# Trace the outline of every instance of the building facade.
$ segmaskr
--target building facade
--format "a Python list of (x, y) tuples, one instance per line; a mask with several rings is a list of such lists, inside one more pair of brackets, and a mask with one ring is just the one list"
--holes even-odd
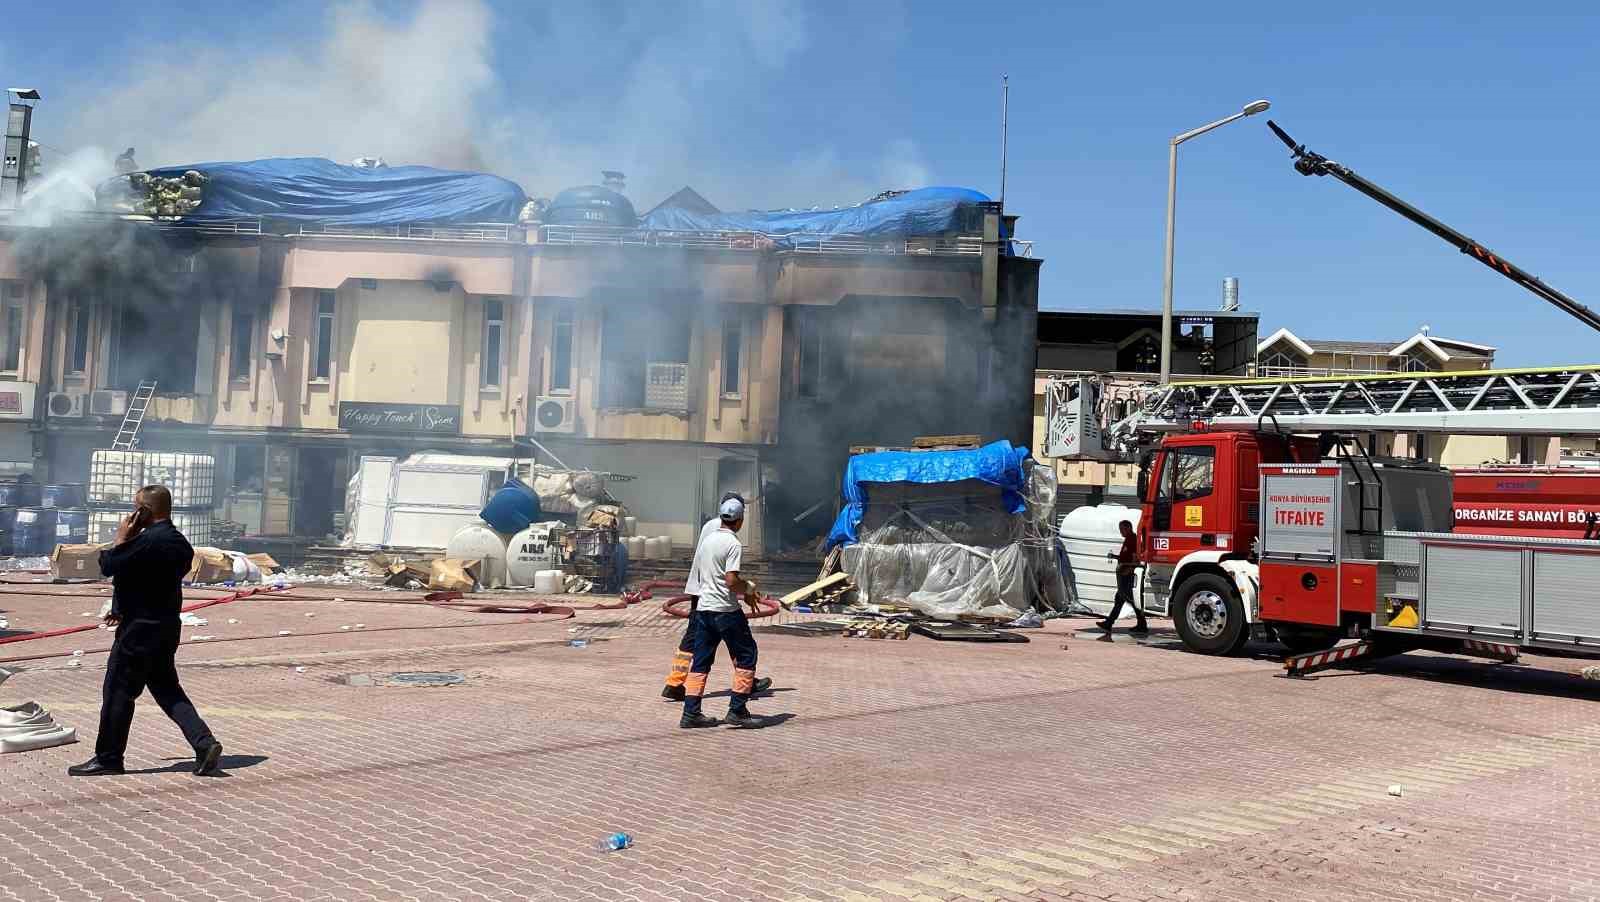
[(824, 530), (850, 445), (908, 443), (914, 435), (941, 430), (1026, 441), (1039, 260), (1005, 252), (998, 208), (987, 210), (972, 234), (884, 243), (827, 242), (784, 250), (747, 233), (667, 235), (596, 226), (393, 227), (377, 229), (276, 228), (263, 222), (213, 223), (195, 230), (93, 216), (45, 230), (0, 225), (0, 467), (55, 482), (84, 481), (91, 451), (110, 445), (127, 399), (144, 382), (157, 384), (140, 447), (213, 453), (219, 462), (218, 506), (253, 534), (319, 537), (333, 532), (358, 457), (430, 450), (510, 456), (634, 477), (614, 489), (648, 533), (689, 543), (723, 491), (737, 490), (753, 501), (749, 545), (757, 551)]

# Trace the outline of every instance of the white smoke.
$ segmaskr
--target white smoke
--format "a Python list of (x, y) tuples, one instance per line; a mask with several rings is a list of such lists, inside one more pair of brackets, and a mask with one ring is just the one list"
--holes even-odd
[[(320, 29), (241, 52), (202, 47), (156, 47), (147, 58), (164, 62), (111, 61), (128, 78), (68, 113), (68, 126), (52, 143), (137, 148), (141, 167), (275, 156), (383, 157), (391, 164), (416, 163), (491, 171), (517, 181), (535, 196), (597, 181), (600, 168), (626, 171), (630, 195), (642, 209), (688, 183), (724, 209), (847, 204), (889, 188), (920, 187), (930, 174), (914, 143), (899, 136), (882, 136), (881, 150), (847, 162), (833, 136), (772, 136), (766, 151), (732, 141), (743, 110), (760, 109), (765, 90), (792, 73), (811, 43), (805, 5), (764, 0), (635, 4), (604, 10), (585, 4), (490, 9), (482, 0), (424, 0), (401, 19), (359, 0), (332, 7)], [(509, 49), (495, 42), (507, 25), (537, 19), (536, 43)]]

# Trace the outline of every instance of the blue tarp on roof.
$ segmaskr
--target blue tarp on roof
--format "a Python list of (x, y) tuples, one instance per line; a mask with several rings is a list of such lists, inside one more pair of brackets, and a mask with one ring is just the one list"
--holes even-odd
[(753, 232), (777, 239), (792, 238), (824, 239), (839, 237), (935, 236), (953, 232), (971, 232), (965, 208), (991, 200), (988, 196), (974, 190), (956, 187), (931, 187), (911, 191), (889, 198), (835, 210), (704, 213), (678, 207), (662, 207), (651, 211), (640, 222), (640, 229), (655, 230)]
[(1031, 457), (1028, 450), (1000, 440), (977, 449), (965, 450), (909, 452), (889, 451), (856, 455), (849, 460), (844, 477), (842, 495), (846, 502), (828, 535), (827, 548), (859, 541), (858, 529), (868, 498), (867, 483), (915, 483), (926, 484), (949, 483), (974, 479), (1000, 487), (1006, 508), (1013, 514), (1025, 511), (1023, 492), (1027, 477), (1023, 464)]
[(359, 168), (320, 158), (273, 158), (246, 162), (214, 162), (149, 170), (152, 175), (165, 178), (181, 176), (186, 170), (196, 170), (207, 176), (200, 207), (183, 218), (190, 220), (262, 218), (340, 225), (395, 225), (409, 223), (515, 223), (527, 198), (518, 184), (492, 175), (419, 166)]

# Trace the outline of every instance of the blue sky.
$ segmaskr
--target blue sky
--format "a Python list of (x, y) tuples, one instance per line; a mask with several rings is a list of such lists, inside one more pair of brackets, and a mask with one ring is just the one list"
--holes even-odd
[[(1046, 261), (1040, 302), (1047, 308), (1159, 306), (1167, 138), (1266, 96), (1274, 118), (1300, 140), (1396, 192), (1589, 305), (1600, 308), (1594, 100), (1600, 90), (1600, 17), (1578, 5), (1409, 4), (1403, 17), (1353, 5), (1187, 4), (762, 3), (586, 4), (157, 2), (131, 16), (119, 5), (36, 5), (0, 37), (0, 79), (45, 92), (34, 133), (53, 148), (138, 146), (142, 165), (289, 153), (487, 166), (545, 196), (606, 168), (624, 168), (641, 207), (688, 182), (725, 209), (845, 203), (916, 182), (998, 190), (1000, 74), (1012, 81), (1009, 206)], [(1599, 336), (1340, 183), (1297, 176), (1260, 115), (1185, 144), (1180, 153), (1176, 295), (1179, 307), (1216, 307), (1223, 276), (1239, 276), (1244, 307), (1261, 312), (1263, 333), (1285, 325), (1307, 338), (1399, 339), (1428, 323), (1435, 334), (1496, 345), (1503, 365), (1594, 362)]]

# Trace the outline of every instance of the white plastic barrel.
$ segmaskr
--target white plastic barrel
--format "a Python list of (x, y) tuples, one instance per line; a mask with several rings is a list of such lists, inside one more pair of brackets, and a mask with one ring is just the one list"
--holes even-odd
[(667, 559), (671, 557), (673, 549), (673, 544), (670, 536), (657, 536), (658, 548), (658, 559)]
[(445, 549), (445, 558), (460, 560), (479, 560), (478, 582), (484, 588), (498, 588), (506, 585), (507, 547), (505, 539), (486, 524), (479, 523), (462, 527), (452, 536)]
[(623, 518), (623, 535), (629, 537), (634, 537), (637, 533), (637, 517), (628, 516)]
[[(1140, 509), (1117, 504), (1104, 504), (1078, 507), (1063, 518), (1058, 534), (1068, 562), (1069, 589), (1079, 604), (1101, 616), (1108, 614), (1115, 600), (1116, 584), (1116, 563), (1114, 559), (1122, 544), (1119, 526), (1120, 521), (1129, 521), (1137, 529), (1141, 513)], [(1136, 617), (1127, 607), (1119, 619)]]
[(507, 546), (507, 579), (510, 586), (532, 586), (538, 573), (552, 568), (559, 563), (559, 547), (551, 538), (552, 528), (560, 524), (547, 522), (534, 524), (514, 535)]

